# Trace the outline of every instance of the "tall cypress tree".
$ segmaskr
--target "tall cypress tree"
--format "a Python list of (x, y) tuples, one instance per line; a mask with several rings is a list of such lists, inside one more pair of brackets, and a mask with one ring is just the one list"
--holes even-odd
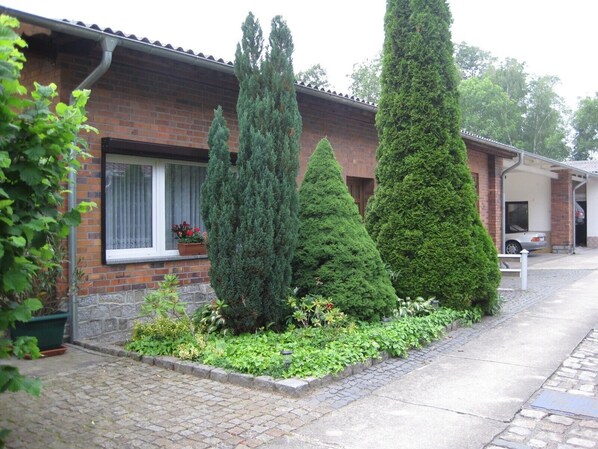
[(202, 187), (201, 194), (202, 215), (208, 234), (208, 255), (211, 263), (210, 272), (211, 283), (219, 299), (237, 296), (238, 287), (234, 284), (234, 268), (235, 242), (235, 234), (237, 218), (236, 195), (237, 184), (236, 179), (231, 170), (231, 162), (228, 142), (230, 134), (223, 116), (222, 109), (218, 106), (208, 135), (209, 155), (208, 174)]
[(450, 31), (451, 16), (446, 0), (388, 0), (385, 20), (385, 34), (381, 97), (376, 121), (380, 143), (377, 154), (378, 164), (376, 175), (378, 187), (368, 207), (367, 228), (377, 244), (383, 258), (399, 275), (395, 285), (400, 296), (436, 296), (444, 305), (460, 309), (479, 304), (487, 312), (491, 312), (497, 300), (497, 288), (500, 277), (495, 248), (479, 217), (474, 186), (468, 166), (465, 146), (460, 134), (460, 114), (457, 89), (458, 79), (454, 62)]
[[(295, 77), (292, 63), (293, 43), (289, 28), (280, 16), (275, 16), (271, 23), (271, 31), (269, 39), (269, 52), (262, 66), (265, 88), (270, 95), (273, 106), (268, 109), (268, 129), (272, 136), (274, 148), (274, 174), (276, 178), (273, 188), (274, 202), (275, 206), (273, 219), (274, 233), (273, 247), (275, 260), (270, 283), (271, 294), (268, 298), (275, 303), (286, 297), (292, 276), (291, 265), (296, 244), (299, 225), (298, 214), (298, 196), (296, 180), (299, 166), (298, 156), (300, 148), (299, 144), (302, 127), (302, 122), (298, 107), (294, 85)], [(274, 323), (282, 319), (280, 305), (266, 304), (266, 310), (275, 312), (268, 319)]]
[(335, 157), (331, 144), (327, 139), (321, 139), (309, 161), (299, 194), (300, 206), (300, 226), (298, 243), (293, 263), (294, 273), (293, 285), (298, 287), (301, 295), (314, 294), (332, 298), (333, 302), (343, 311), (360, 320), (376, 320), (389, 315), (396, 302), (396, 295), (374, 242), (367, 233), (356, 205), (343, 179), (341, 168)]
[[(240, 88), (237, 104), (239, 131), (239, 151), (237, 163), (237, 176), (231, 176), (224, 160), (229, 160), (228, 149), (223, 149), (227, 138), (221, 113), (217, 111), (211, 132), (210, 157), (220, 161), (209, 167), (204, 202), (211, 201), (204, 211), (208, 230), (212, 283), (217, 295), (229, 305), (225, 312), (230, 324), (236, 332), (252, 331), (263, 326), (281, 323), (284, 313), (284, 305), (291, 279), (291, 263), (297, 238), (298, 222), (298, 203), (296, 182), (301, 121), (296, 100), (292, 62), (293, 45), (290, 30), (279, 16), (273, 18), (269, 52), (264, 55), (262, 32), (259, 23), (250, 12), (242, 27), (243, 37), (236, 50), (235, 69)], [(226, 183), (233, 187), (228, 191), (221, 186)]]

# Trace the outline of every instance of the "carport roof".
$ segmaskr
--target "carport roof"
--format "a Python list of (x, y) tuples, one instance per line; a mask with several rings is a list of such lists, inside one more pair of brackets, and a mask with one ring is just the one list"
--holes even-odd
[(594, 174), (598, 174), (598, 160), (588, 160), (584, 161), (570, 161), (566, 163), (571, 166), (576, 168), (585, 170), (586, 171)]

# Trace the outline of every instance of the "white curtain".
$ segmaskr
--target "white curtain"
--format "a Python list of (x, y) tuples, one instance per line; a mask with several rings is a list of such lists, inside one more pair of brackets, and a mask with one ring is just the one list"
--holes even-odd
[(191, 165), (186, 165), (169, 163), (166, 165), (165, 196), (165, 216), (166, 250), (176, 249), (176, 241), (171, 230), (173, 224), (179, 224), (185, 221), (194, 227), (198, 227), (205, 231), (204, 225), (201, 216), (201, 203), (200, 192), (201, 186), (205, 179), (207, 172), (206, 167)]
[(152, 247), (152, 166), (121, 163), (106, 162), (106, 186), (105, 190), (106, 214), (106, 249), (110, 250), (115, 249), (147, 248)]

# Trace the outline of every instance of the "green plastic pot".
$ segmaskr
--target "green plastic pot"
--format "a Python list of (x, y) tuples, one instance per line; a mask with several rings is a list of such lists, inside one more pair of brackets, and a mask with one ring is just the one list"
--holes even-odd
[(63, 342), (64, 329), (68, 316), (68, 311), (45, 316), (33, 317), (29, 322), (15, 322), (15, 328), (11, 330), (11, 336), (13, 340), (22, 336), (31, 336), (37, 338), (40, 351), (59, 348)]

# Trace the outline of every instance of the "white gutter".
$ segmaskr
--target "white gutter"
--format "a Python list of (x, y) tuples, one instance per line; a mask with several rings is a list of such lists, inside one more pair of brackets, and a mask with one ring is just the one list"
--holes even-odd
[[(77, 273), (77, 226), (71, 226), (68, 238), (68, 255), (69, 277), (69, 309), (71, 321), (70, 324), (70, 336), (71, 342), (78, 341), (78, 318), (76, 301), (77, 295), (77, 287), (76, 283)], [(110, 37), (102, 37), (101, 44), (103, 52), (100, 64), (77, 86), (75, 90), (79, 90), (88, 89), (105, 74), (111, 65), (113, 52), (118, 43), (117, 39)], [(77, 173), (73, 171), (69, 173), (67, 202), (69, 211), (77, 206)], [(71, 93), (70, 104), (72, 105), (75, 100)]]
[(501, 176), (501, 191), (502, 213), (502, 248), (503, 254), (506, 250), (505, 248), (506, 240), (506, 209), (505, 188), (505, 184), (506, 174), (511, 171), (515, 169), (523, 163), (524, 159), (524, 153), (520, 152), (518, 155), (518, 161), (513, 165), (509, 167), (502, 171)]

